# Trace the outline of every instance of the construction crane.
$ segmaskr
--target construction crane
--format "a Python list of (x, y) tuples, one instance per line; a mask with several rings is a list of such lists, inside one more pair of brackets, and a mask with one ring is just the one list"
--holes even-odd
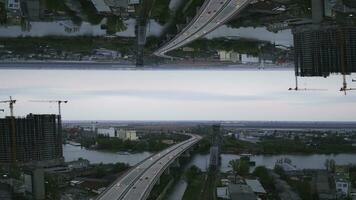
[(31, 102), (40, 102), (53, 103), (57, 103), (58, 105), (58, 113), (61, 117), (61, 104), (64, 103), (68, 103), (68, 101), (66, 100), (31, 100)]
[(341, 89), (340, 87), (340, 91), (343, 91), (345, 96), (346, 94), (347, 96), (347, 91), (349, 91), (356, 90), (356, 88), (348, 88), (347, 86), (346, 77), (344, 73), (343, 74), (343, 85)]
[[(9, 98), (9, 100), (0, 101), (0, 103), (8, 103), (9, 105), (11, 117), (11, 130), (10, 128), (11, 134), (11, 138), (12, 142), (11, 149), (12, 158), (12, 162), (15, 163), (17, 162), (16, 155), (17, 157), (17, 150), (16, 152), (17, 147), (16, 142), (16, 126), (13, 109), (16, 102), (16, 100), (13, 100), (11, 95)], [(4, 109), (1, 109), (0, 111), (2, 110), (4, 113)]]
[(296, 74), (295, 76), (295, 84), (296, 84), (295, 88), (290, 88), (287, 90), (292, 91), (292, 90), (296, 91), (327, 91), (327, 89), (316, 89), (300, 88), (298, 86), (298, 78)]
[(15, 116), (14, 115), (13, 112), (14, 106), (13, 106), (16, 102), (16, 100), (13, 100), (11, 96), (10, 96), (9, 100), (0, 101), (0, 103), (9, 103), (10, 113), (11, 117)]
[(347, 85), (346, 77), (345, 60), (345, 49), (344, 38), (344, 34), (342, 30), (340, 28), (339, 30), (340, 38), (340, 42), (339, 47), (340, 45), (341, 62), (341, 71), (343, 78), (343, 84), (341, 88), (340, 89), (341, 93), (343, 91), (345, 96), (347, 95), (347, 91), (356, 90), (356, 88), (348, 88)]

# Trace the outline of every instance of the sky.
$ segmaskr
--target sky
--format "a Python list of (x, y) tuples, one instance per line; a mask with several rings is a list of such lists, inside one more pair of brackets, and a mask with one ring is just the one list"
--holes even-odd
[[(24, 116), (29, 113), (49, 114), (58, 112), (57, 104), (32, 102), (28, 100), (51, 100), (55, 99), (68, 100), (68, 104), (63, 105), (62, 114), (63, 120), (205, 120), (238, 120), (289, 121), (356, 121), (356, 91), (351, 91), (345, 96), (339, 90), (342, 85), (342, 76), (333, 76), (326, 78), (299, 78), (300, 88), (328, 89), (325, 91), (288, 91), (288, 87), (294, 87), (294, 72), (290, 70), (205, 70), (161, 70), (145, 70), (139, 71), (111, 70), (0, 70), (0, 100), (6, 100), (11, 95), (19, 101), (15, 104), (15, 115)], [(350, 87), (356, 87), (356, 83), (351, 82), (355, 75), (347, 77)], [(8, 105), (0, 103), (0, 107), (6, 110), (5, 115), (9, 114)], [(0, 117), (4, 117), (4, 113), (0, 113)]]

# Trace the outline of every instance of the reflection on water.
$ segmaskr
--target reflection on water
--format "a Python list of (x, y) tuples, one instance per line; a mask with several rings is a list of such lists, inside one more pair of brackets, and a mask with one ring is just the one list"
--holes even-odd
[[(315, 154), (311, 155), (260, 155), (252, 156), (251, 160), (256, 162), (256, 166), (265, 166), (268, 168), (273, 168), (276, 161), (281, 158), (286, 157), (290, 158), (295, 166), (299, 169), (323, 169), (325, 168), (324, 164), (326, 159), (334, 159), (336, 163), (341, 165), (346, 164), (356, 164), (356, 154), (332, 154), (328, 155), (322, 154)], [(189, 166), (195, 165), (201, 169), (202, 171), (206, 171), (206, 169), (209, 163), (209, 155), (201, 155), (197, 154), (199, 155), (194, 155), (191, 161), (188, 165)], [(239, 155), (231, 154), (221, 154), (221, 165), (220, 169), (223, 173), (232, 169), (229, 166), (229, 161), (235, 159), (239, 159), (240, 157)]]
[(147, 152), (123, 155), (118, 153), (108, 152), (99, 151), (93, 150), (88, 150), (84, 148), (82, 148), (78, 146), (74, 146), (67, 144), (63, 146), (63, 152), (64, 158), (66, 162), (69, 161), (77, 160), (79, 158), (83, 158), (89, 160), (91, 164), (96, 163), (101, 163), (101, 162), (105, 164), (109, 163), (113, 163), (120, 162), (127, 163), (131, 166), (133, 166), (151, 155), (151, 153)]
[(182, 179), (178, 181), (174, 186), (173, 191), (172, 193), (168, 195), (167, 200), (179, 200), (183, 199), (183, 196), (185, 191), (187, 187), (187, 182), (184, 180)]
[[(252, 156), (251, 159), (256, 162), (256, 166), (262, 165), (268, 168), (273, 168), (276, 161), (281, 158), (286, 157), (290, 158), (295, 166), (299, 169), (321, 169), (325, 168), (324, 164), (326, 159), (334, 159), (337, 164), (356, 164), (356, 154), (332, 154), (328, 155), (324, 154), (315, 154), (311, 155), (260, 155)], [(89, 150), (76, 146), (67, 144), (63, 146), (63, 150), (65, 161), (69, 161), (76, 160), (81, 157), (87, 159), (92, 163), (109, 163), (122, 162), (130, 164), (132, 166), (143, 160), (153, 154), (147, 152), (124, 155), (118, 153), (98, 151), (94, 150)], [(188, 168), (193, 165), (195, 165), (201, 169), (202, 171), (206, 171), (209, 165), (209, 154), (205, 155), (199, 154), (195, 154), (191, 159), (191, 161), (185, 166)], [(221, 166), (220, 171), (225, 172), (232, 169), (229, 166), (229, 161), (234, 159), (238, 159), (240, 155), (230, 154), (221, 154)]]

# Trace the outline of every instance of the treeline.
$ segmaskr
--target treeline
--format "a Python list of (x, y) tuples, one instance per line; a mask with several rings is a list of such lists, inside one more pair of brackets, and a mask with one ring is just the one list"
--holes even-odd
[[(179, 134), (167, 134), (163, 133), (161, 134), (148, 134), (144, 135), (138, 140), (134, 141), (126, 140), (122, 140), (118, 138), (112, 138), (99, 135), (94, 139), (96, 146), (98, 150), (121, 151), (132, 151), (137, 152), (148, 151), (153, 152), (162, 150), (169, 147), (171, 145), (161, 142), (164, 140), (172, 140), (177, 143), (182, 141), (188, 139), (188, 136), (183, 135)], [(89, 143), (94, 141), (89, 139)], [(94, 144), (92, 143), (90, 146)]]
[[(6, 49), (18, 54), (26, 54), (39, 53), (43, 50), (39, 47), (47, 47), (53, 48), (59, 51), (66, 51), (74, 53), (90, 53), (94, 49), (99, 48), (103, 48), (120, 51), (123, 53), (133, 53), (132, 47), (134, 46), (134, 40), (126, 39), (111, 39), (99, 37), (86, 37), (88, 36), (72, 37), (49, 36), (47, 37), (31, 37), (9, 38), (0, 38), (0, 44), (5, 46)], [(33, 49), (37, 49), (35, 53)]]
[(238, 140), (232, 137), (225, 137), (224, 142), (221, 149), (225, 152), (236, 153), (243, 153), (266, 154), (313, 154), (317, 153), (320, 154), (343, 153), (356, 153), (356, 147), (350, 143), (345, 141), (342, 137), (332, 136), (324, 138), (320, 137), (311, 139), (313, 140), (307, 141), (301, 140), (297, 138), (296, 139), (266, 138), (259, 142), (255, 144), (250, 142)]
[(134, 141), (126, 140), (124, 141), (118, 138), (98, 137), (96, 140), (98, 150), (122, 151), (127, 151), (129, 150), (137, 152), (146, 151), (159, 151), (164, 149), (168, 147), (170, 145), (161, 142), (161, 140), (151, 139), (140, 141)]

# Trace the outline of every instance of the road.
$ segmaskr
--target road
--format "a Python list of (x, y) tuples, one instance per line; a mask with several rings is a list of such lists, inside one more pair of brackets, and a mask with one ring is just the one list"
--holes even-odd
[(187, 44), (209, 33), (217, 28), (226, 22), (241, 11), (245, 6), (249, 4), (251, 0), (206, 0), (202, 6), (198, 13), (188, 25), (178, 34), (170, 41), (154, 52), (154, 55), (162, 57), (170, 57), (165, 55), (168, 52), (174, 50)]
[(173, 161), (177, 158), (185, 151), (198, 142), (201, 138), (199, 135), (188, 134), (191, 138), (180, 143), (174, 145), (154, 155), (140, 163), (131, 170), (118, 179), (105, 191), (96, 199), (101, 200), (142, 200), (147, 199), (151, 190), (158, 180), (160, 176)]

